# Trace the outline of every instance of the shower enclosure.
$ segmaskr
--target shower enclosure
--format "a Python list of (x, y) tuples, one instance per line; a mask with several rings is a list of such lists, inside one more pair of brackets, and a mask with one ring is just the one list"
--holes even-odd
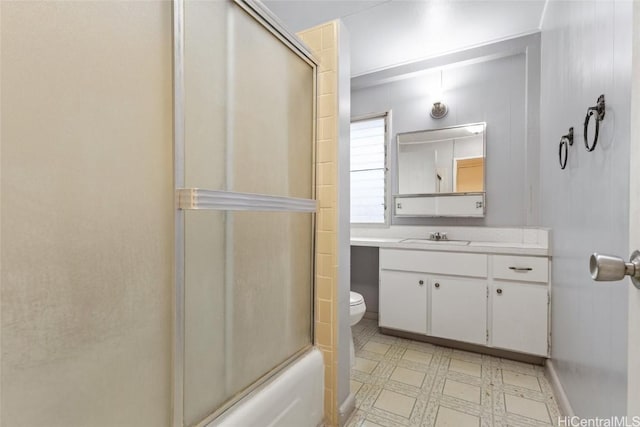
[(174, 100), (176, 215), (176, 291), (174, 375), (174, 426), (204, 425), (310, 348), (313, 341), (313, 301), (314, 183), (316, 63), (306, 49), (283, 30), (261, 5), (250, 1), (174, 1)]

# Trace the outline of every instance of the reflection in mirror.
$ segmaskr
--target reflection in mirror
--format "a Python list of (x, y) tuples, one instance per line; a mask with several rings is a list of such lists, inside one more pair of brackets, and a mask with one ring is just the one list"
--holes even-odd
[(484, 192), (485, 137), (486, 123), (475, 123), (465, 125), (433, 130), (428, 130), (398, 134), (397, 138), (398, 148), (398, 195), (415, 194), (472, 193)]

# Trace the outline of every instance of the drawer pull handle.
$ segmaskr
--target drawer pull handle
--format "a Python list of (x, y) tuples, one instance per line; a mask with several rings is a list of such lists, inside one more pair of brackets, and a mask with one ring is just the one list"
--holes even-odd
[(496, 290), (497, 294), (502, 294), (502, 289), (499, 288)]
[(440, 284), (436, 282), (434, 286), (437, 288), (441, 287), (440, 286)]
[(522, 272), (531, 271), (534, 269), (530, 267), (518, 267), (510, 266), (509, 269), (515, 271), (520, 271)]

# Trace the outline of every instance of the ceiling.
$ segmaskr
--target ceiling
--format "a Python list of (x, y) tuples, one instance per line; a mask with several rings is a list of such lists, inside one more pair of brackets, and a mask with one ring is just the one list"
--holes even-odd
[(290, 31), (295, 32), (338, 18), (343, 20), (350, 36), (352, 77), (397, 65), (539, 30), (546, 0), (365, 0), (353, 1), (331, 0), (263, 0), (264, 4), (281, 20)]

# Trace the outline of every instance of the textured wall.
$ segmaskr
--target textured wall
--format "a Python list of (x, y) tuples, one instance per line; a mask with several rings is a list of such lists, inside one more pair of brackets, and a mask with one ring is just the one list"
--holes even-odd
[(161, 2), (1, 2), (2, 93), (1, 98), (1, 225), (2, 375), (1, 425), (6, 426), (168, 426), (171, 419), (171, 397), (173, 221), (172, 72), (171, 3)]
[(391, 137), (388, 160), (390, 185), (389, 189), (394, 195), (397, 190), (396, 170), (397, 162), (396, 138), (397, 133), (439, 128), (483, 121), (487, 123), (486, 171), (487, 215), (484, 219), (454, 218), (393, 218), (393, 224), (430, 225), (474, 225), (511, 226), (534, 225), (536, 202), (530, 187), (537, 187), (537, 173), (529, 178), (527, 170), (538, 167), (536, 156), (527, 156), (527, 137), (526, 58), (524, 53), (496, 60), (451, 69), (443, 71), (444, 100), (449, 107), (449, 113), (445, 118), (438, 120), (432, 119), (429, 114), (432, 102), (429, 92), (434, 78), (428, 74), (352, 91), (352, 117), (392, 110)]
[[(550, 1), (544, 18), (542, 36), (541, 119), (541, 200), (542, 225), (553, 229), (552, 316), (552, 356), (565, 391), (575, 413), (583, 417), (623, 415), (626, 409), (627, 341), (627, 282), (597, 283), (591, 280), (588, 269), (589, 255), (595, 251), (628, 257), (630, 115), (632, 3), (623, 1), (599, 2), (572, 2)], [(598, 95), (605, 93), (607, 104), (606, 116), (601, 127), (600, 141), (594, 152), (588, 153), (584, 148), (582, 127), (587, 107), (594, 105)], [(570, 149), (567, 169), (561, 172), (558, 163), (558, 141), (571, 125), (575, 127), (576, 143)]]

